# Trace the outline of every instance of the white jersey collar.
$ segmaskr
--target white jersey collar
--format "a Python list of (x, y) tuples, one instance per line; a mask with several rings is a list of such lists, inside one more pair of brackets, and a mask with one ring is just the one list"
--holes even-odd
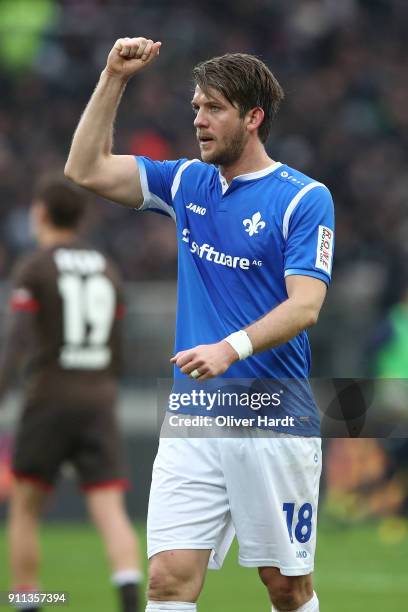
[[(234, 177), (231, 182), (236, 180), (237, 181), (246, 181), (258, 179), (272, 173), (282, 166), (282, 162), (275, 162), (275, 163), (261, 170), (253, 172), (240, 175)], [(221, 185), (223, 193), (228, 189), (229, 185), (225, 178), (219, 170), (219, 178)]]

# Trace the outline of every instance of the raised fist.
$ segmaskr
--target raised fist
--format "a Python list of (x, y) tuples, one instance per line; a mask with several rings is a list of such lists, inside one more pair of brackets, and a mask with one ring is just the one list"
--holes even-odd
[(152, 40), (141, 37), (135, 38), (122, 38), (118, 39), (109, 54), (107, 61), (107, 70), (109, 74), (126, 78), (130, 77), (153, 61), (159, 54), (161, 42), (153, 42)]

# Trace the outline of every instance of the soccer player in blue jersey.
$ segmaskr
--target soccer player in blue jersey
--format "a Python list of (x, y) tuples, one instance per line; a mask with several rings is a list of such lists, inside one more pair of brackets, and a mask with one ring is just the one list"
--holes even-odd
[[(229, 54), (204, 62), (193, 69), (196, 85), (192, 101), (201, 159), (158, 162), (146, 158), (112, 154), (112, 133), (117, 107), (129, 79), (159, 56), (161, 43), (143, 38), (122, 38), (115, 43), (95, 91), (76, 129), (65, 173), (76, 182), (105, 197), (135, 209), (163, 212), (175, 219), (179, 251), (178, 307), (174, 366), (175, 382), (226, 377), (237, 379), (308, 379), (310, 363), (310, 350), (305, 330), (316, 322), (330, 281), (334, 236), (333, 203), (326, 186), (269, 157), (264, 146), (284, 92), (267, 66), (253, 55)], [(250, 431), (242, 438), (162, 438), (154, 466), (148, 518), (148, 554), (151, 562), (147, 612), (195, 611), (208, 567), (221, 567), (235, 533), (239, 543), (239, 562), (246, 567), (255, 567), (268, 590), (274, 611), (317, 612), (320, 606), (312, 584), (316, 538), (316, 521), (321, 455), (317, 410), (311, 395), (291, 407), (292, 422), (257, 435)], [(274, 415), (271, 406), (263, 414)], [(194, 413), (192, 404), (186, 412)]]

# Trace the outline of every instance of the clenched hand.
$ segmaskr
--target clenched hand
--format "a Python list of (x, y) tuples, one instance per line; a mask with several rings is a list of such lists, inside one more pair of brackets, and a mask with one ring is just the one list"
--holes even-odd
[(153, 42), (153, 40), (140, 37), (135, 38), (121, 38), (116, 41), (108, 56), (106, 69), (109, 75), (127, 79), (133, 76), (134, 74), (148, 65), (159, 55), (161, 42)]

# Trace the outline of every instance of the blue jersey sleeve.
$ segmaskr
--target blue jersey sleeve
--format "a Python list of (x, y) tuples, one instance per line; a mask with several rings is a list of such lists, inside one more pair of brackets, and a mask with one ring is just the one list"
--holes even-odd
[(188, 162), (184, 159), (173, 161), (154, 161), (147, 157), (138, 156), (135, 158), (138, 165), (144, 201), (139, 210), (150, 210), (164, 214), (175, 219), (176, 213), (174, 206), (173, 197), (174, 190), (176, 189), (184, 166)]
[(289, 206), (287, 212), (288, 217), (284, 221), (284, 232), (286, 240), (284, 257), (285, 277), (291, 275), (299, 275), (312, 276), (322, 280), (328, 285), (331, 279), (334, 244), (334, 209), (332, 197), (328, 189), (321, 184), (308, 191), (296, 204), (291, 211)]

